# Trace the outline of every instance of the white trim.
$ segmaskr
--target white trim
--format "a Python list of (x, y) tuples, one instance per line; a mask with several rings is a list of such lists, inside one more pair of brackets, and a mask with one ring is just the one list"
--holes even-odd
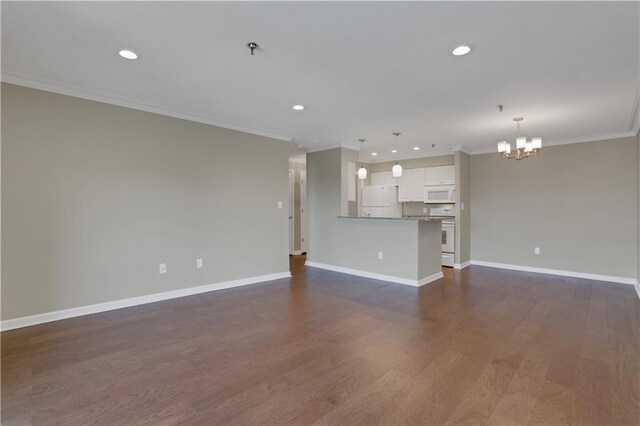
[(640, 300), (640, 281), (639, 283), (637, 279), (636, 282), (634, 285), (634, 286)]
[(334, 149), (339, 148), (343, 148), (350, 149), (356, 151), (360, 151), (360, 147), (354, 146), (356, 145), (351, 145), (344, 143), (334, 143), (336, 144), (331, 144), (314, 147), (309, 148), (305, 148), (305, 151), (307, 154), (322, 151)]
[[(606, 140), (623, 138), (636, 136), (637, 132), (627, 131), (625, 132), (618, 132), (600, 135), (584, 136), (572, 138), (565, 138), (549, 140), (543, 140), (543, 152), (545, 147), (564, 145), (578, 143), (582, 143)], [(471, 150), (473, 155), (492, 153), (498, 154), (497, 150), (495, 146), (490, 148), (479, 148)]]
[(365, 271), (331, 265), (310, 261), (306, 261), (304, 265), (308, 266), (346, 274), (359, 276), (378, 280), (391, 282), (416, 287), (421, 286), (441, 278), (442, 278), (444, 273), (440, 272), (419, 280), (415, 280)]
[(289, 158), (289, 160), (290, 163), (301, 164), (306, 164), (306, 157), (302, 158), (293, 157)]
[(9, 72), (2, 72), (1, 79), (4, 82), (60, 94), (143, 111), (200, 123), (207, 124), (223, 128), (261, 136), (291, 142), (293, 137), (262, 129), (186, 112), (174, 110), (169, 107), (141, 102), (134, 100), (76, 86), (44, 79), (21, 75)]
[(246, 278), (193, 287), (148, 295), (95, 304), (39, 314), (6, 320), (0, 322), (0, 330), (4, 331), (70, 318), (150, 303), (193, 295), (208, 292), (253, 284), (280, 279), (291, 277), (291, 273), (288, 271), (277, 273)]
[(419, 279), (417, 285), (419, 287), (437, 280), (443, 278), (444, 276), (442, 272), (441, 271), (424, 278), (423, 277), (420, 281)]
[(454, 263), (454, 269), (463, 269), (471, 265), (471, 261), (466, 261), (468, 262), (458, 263)]
[(467, 147), (460, 145), (456, 145), (458, 146), (453, 146), (451, 147), (452, 151), (457, 152), (462, 152), (467, 154), (471, 154), (473, 152), (468, 148)]
[(300, 255), (304, 252), (301, 250), (294, 250), (292, 254), (293, 255)]
[(634, 278), (630, 278), (614, 276), (586, 273), (571, 271), (542, 268), (516, 265), (476, 260), (472, 260), (470, 264), (475, 265), (511, 270), (529, 272), (554, 275), (602, 281), (617, 283), (631, 285), (635, 285), (638, 281)]

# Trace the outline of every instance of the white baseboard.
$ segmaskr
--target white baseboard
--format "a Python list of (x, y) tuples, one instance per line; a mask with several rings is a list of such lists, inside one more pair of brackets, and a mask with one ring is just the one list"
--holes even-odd
[(4, 331), (75, 317), (150, 303), (193, 295), (208, 292), (253, 284), (285, 278), (291, 277), (291, 272), (284, 272), (252, 277), (182, 289), (142, 296), (73, 308), (29, 316), (0, 321), (0, 330)]
[(441, 278), (445, 275), (440, 271), (425, 278), (418, 280), (417, 286), (419, 287), (437, 280)]
[(635, 282), (634, 286), (640, 300), (640, 281), (639, 283), (636, 279), (636, 284)]
[(454, 263), (454, 269), (463, 269), (471, 265), (471, 261), (466, 261), (468, 262), (458, 263)]
[(306, 261), (304, 265), (308, 266), (328, 270), (341, 273), (369, 278), (417, 287), (421, 286), (441, 278), (443, 277), (442, 271), (420, 280), (415, 280), (365, 271), (325, 264), (310, 261)]
[(634, 278), (594, 274), (562, 270), (524, 266), (500, 263), (476, 260), (472, 260), (470, 264), (474, 265), (505, 269), (519, 271), (537, 273), (554, 275), (602, 281), (624, 284), (631, 285), (635, 285), (638, 281)]

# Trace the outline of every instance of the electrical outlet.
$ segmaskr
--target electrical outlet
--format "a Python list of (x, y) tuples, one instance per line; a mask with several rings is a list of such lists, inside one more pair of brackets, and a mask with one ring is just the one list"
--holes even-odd
[(199, 269), (203, 268), (203, 259), (201, 258), (197, 258), (196, 261), (196, 267)]
[(425, 214), (429, 211), (428, 210), (425, 206), (423, 209), (423, 214)]
[(461, 210), (464, 210), (465, 206), (464, 207), (464, 202), (462, 202), (461, 205)]
[(382, 251), (378, 251), (378, 259), (381, 260), (383, 259), (383, 253)]
[(540, 249), (539, 247), (535, 247), (534, 250), (534, 254), (539, 255), (540, 253)]
[(283, 207), (283, 203), (282, 201), (278, 201), (277, 205), (278, 207), (278, 209), (282, 209)]
[(167, 272), (167, 267), (166, 263), (160, 263), (159, 266), (159, 273), (162, 274), (166, 274)]

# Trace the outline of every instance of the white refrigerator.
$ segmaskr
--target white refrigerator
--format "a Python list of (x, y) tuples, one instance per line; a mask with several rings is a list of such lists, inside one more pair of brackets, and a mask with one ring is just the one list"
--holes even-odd
[(402, 217), (402, 212), (401, 204), (398, 201), (398, 187), (386, 185), (375, 185), (373, 186), (364, 186), (362, 189), (362, 216), (369, 217)]

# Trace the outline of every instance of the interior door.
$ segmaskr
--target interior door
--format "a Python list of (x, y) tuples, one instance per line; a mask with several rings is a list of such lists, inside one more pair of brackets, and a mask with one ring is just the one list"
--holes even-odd
[(295, 248), (295, 230), (294, 207), (295, 196), (294, 193), (294, 174), (294, 170), (289, 169), (289, 188), (290, 192), (289, 207), (289, 254), (294, 254)]
[(305, 253), (307, 250), (307, 212), (306, 214), (307, 206), (306, 181), (306, 171), (301, 171), (300, 186), (300, 235), (301, 239), (300, 243), (301, 247), (301, 252)]

